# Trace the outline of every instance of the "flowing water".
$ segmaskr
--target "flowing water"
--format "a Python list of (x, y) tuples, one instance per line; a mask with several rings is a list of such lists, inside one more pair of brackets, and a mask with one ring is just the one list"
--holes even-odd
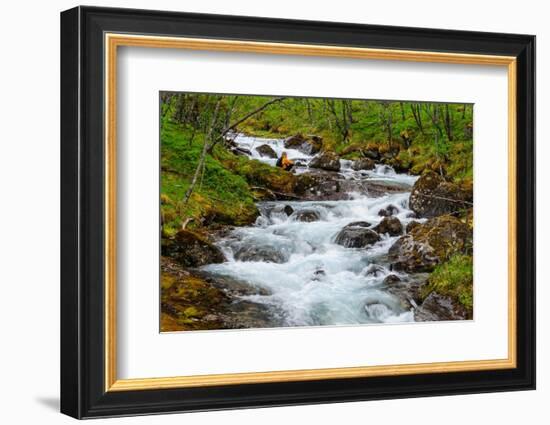
[[(405, 227), (412, 219), (408, 204), (411, 187), (417, 177), (397, 173), (388, 166), (378, 165), (372, 171), (355, 171), (351, 169), (351, 161), (341, 160), (341, 170), (335, 177), (358, 182), (357, 188), (376, 181), (402, 188), (379, 197), (370, 197), (363, 191), (350, 191), (347, 200), (330, 201), (324, 200), (262, 202), (257, 205), (261, 214), (254, 226), (237, 228), (218, 242), (228, 261), (221, 264), (214, 264), (204, 267), (208, 272), (237, 279), (264, 290), (261, 295), (249, 295), (242, 298), (268, 307), (267, 311), (273, 312), (273, 326), (306, 326), (401, 322), (414, 320), (412, 311), (406, 309), (395, 296), (389, 293), (382, 281), (392, 272), (386, 258), (389, 248), (399, 238), (382, 235), (380, 241), (367, 248), (346, 248), (335, 243), (336, 236), (343, 227), (352, 222), (363, 221), (376, 225), (383, 219), (377, 212), (391, 205), (398, 207), (395, 215)], [(295, 173), (308, 172), (307, 165), (313, 157), (296, 150), (284, 148), (283, 140), (258, 138), (236, 134), (234, 141), (240, 147), (251, 151), (250, 157), (274, 166), (277, 159), (261, 157), (254, 148), (263, 144), (271, 145), (279, 157), (285, 150), (291, 159), (298, 160), (305, 166), (296, 168)], [(234, 258), (237, 252), (251, 249), (273, 259), (272, 261), (239, 261)], [(316, 212), (320, 219), (312, 222), (297, 221), (297, 216), (303, 211)], [(293, 211), (289, 217), (283, 209), (289, 205)], [(402, 279), (408, 276), (398, 274)]]

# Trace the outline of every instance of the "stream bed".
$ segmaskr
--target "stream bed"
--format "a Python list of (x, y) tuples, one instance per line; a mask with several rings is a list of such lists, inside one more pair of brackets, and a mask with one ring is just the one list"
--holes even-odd
[[(344, 199), (332, 200), (323, 193), (317, 199), (258, 202), (260, 215), (253, 226), (236, 228), (216, 242), (228, 259), (224, 263), (206, 265), (203, 270), (213, 275), (236, 279), (261, 290), (254, 294), (242, 295), (242, 300), (264, 306), (268, 316), (267, 327), (331, 325), (404, 322), (415, 321), (411, 305), (388, 290), (385, 280), (391, 275), (407, 282), (415, 277), (393, 271), (387, 259), (388, 250), (399, 237), (380, 233), (378, 241), (366, 247), (358, 248), (348, 247), (336, 241), (339, 233), (352, 223), (371, 228), (382, 222), (384, 211), (392, 210), (391, 215), (398, 218), (404, 228), (411, 220), (420, 221), (408, 207), (410, 191), (417, 177), (398, 173), (386, 165), (377, 165), (373, 170), (352, 170), (352, 161), (340, 160), (340, 171), (314, 170), (308, 166), (315, 155), (308, 155), (296, 149), (285, 149), (284, 140), (259, 138), (236, 134), (232, 141), (250, 157), (275, 166), (276, 158), (261, 156), (256, 148), (262, 145), (269, 145), (279, 158), (283, 151), (300, 166), (294, 168), (293, 173), (325, 173), (326, 179), (345, 182)], [(392, 189), (380, 192), (380, 187)]]

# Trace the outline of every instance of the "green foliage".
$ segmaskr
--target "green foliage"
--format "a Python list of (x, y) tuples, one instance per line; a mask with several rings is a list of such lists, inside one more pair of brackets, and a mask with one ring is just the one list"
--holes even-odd
[(423, 290), (423, 297), (427, 296), (430, 292), (434, 291), (442, 295), (452, 297), (465, 307), (470, 313), (473, 308), (473, 260), (472, 256), (464, 255), (455, 255), (446, 262), (437, 266), (430, 276), (427, 284)]
[[(388, 101), (304, 98), (287, 98), (268, 107), (244, 121), (238, 127), (239, 131), (260, 136), (280, 138), (296, 134), (313, 134), (323, 137), (323, 150), (332, 150), (349, 160), (361, 157), (359, 151), (369, 144), (381, 147), (394, 147), (406, 152), (398, 160), (398, 164), (420, 175), (426, 168), (445, 173), (453, 180), (459, 182), (465, 179), (471, 179), (473, 158), (472, 151), (472, 136), (473, 106), (466, 104), (444, 104)], [(190, 128), (205, 132), (208, 119), (212, 114), (214, 95), (200, 95), (180, 94), (170, 98), (163, 110), (172, 112), (164, 114)], [(215, 124), (218, 130), (273, 99), (266, 96), (224, 96), (221, 106), (223, 111), (220, 117), (225, 122)]]
[(210, 155), (206, 157), (204, 172), (200, 176), (192, 195), (187, 204), (183, 202), (187, 190), (199, 161), (204, 138), (203, 134), (196, 133), (194, 138), (190, 130), (179, 128), (176, 124), (164, 122), (161, 131), (161, 209), (164, 221), (164, 230), (167, 235), (171, 235), (180, 228), (183, 221), (188, 218), (193, 218), (190, 226), (195, 227), (205, 223), (214, 222), (240, 225), (249, 223), (254, 220), (257, 215), (257, 210), (251, 193), (245, 179), (227, 170), (218, 159)]
[(280, 168), (274, 167), (256, 160), (250, 160), (244, 156), (232, 156), (222, 161), (225, 167), (237, 175), (243, 177), (249, 184), (253, 188), (266, 188), (277, 192), (286, 193), (292, 193), (295, 185), (296, 179), (293, 174)]
[[(429, 170), (444, 174), (455, 182), (471, 186), (473, 174), (473, 144), (472, 137), (473, 105), (410, 102), (306, 98), (286, 98), (264, 108), (237, 125), (236, 130), (255, 135), (280, 138), (296, 134), (310, 135), (314, 134), (323, 138), (323, 150), (334, 151), (346, 159), (361, 159), (364, 149), (373, 149), (384, 156), (383, 161), (399, 170), (419, 174)], [(289, 193), (294, 189), (296, 180), (292, 174), (247, 158), (235, 156), (224, 147), (221, 136), (226, 129), (274, 98), (266, 96), (245, 96), (173, 93), (163, 92), (161, 96), (161, 156), (162, 174), (161, 191), (166, 197), (162, 207), (165, 233), (171, 234), (188, 218), (195, 218), (189, 225), (196, 226), (216, 222), (238, 224), (250, 223), (257, 213), (253, 198), (260, 196), (254, 187), (265, 187), (273, 191)], [(204, 171), (200, 175), (188, 203), (182, 202), (189, 187), (200, 158), (205, 137), (210, 131), (217, 145), (206, 156)]]

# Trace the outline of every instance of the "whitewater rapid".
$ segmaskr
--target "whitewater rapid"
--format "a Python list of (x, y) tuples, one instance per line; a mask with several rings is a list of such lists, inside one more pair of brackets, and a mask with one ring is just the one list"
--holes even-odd
[[(386, 257), (389, 249), (399, 236), (381, 235), (381, 240), (368, 248), (346, 248), (335, 243), (336, 235), (348, 224), (362, 220), (375, 225), (384, 218), (377, 213), (391, 205), (397, 208), (395, 215), (405, 227), (414, 217), (408, 206), (410, 189), (417, 177), (395, 172), (390, 166), (378, 165), (372, 171), (355, 171), (351, 169), (351, 161), (341, 160), (340, 178), (364, 181), (379, 181), (398, 184), (404, 191), (377, 197), (369, 197), (361, 193), (349, 193), (349, 200), (327, 201), (284, 201), (262, 202), (258, 204), (260, 214), (254, 226), (236, 228), (217, 243), (228, 259), (225, 263), (208, 265), (204, 269), (210, 273), (228, 276), (265, 290), (259, 295), (248, 295), (241, 298), (270, 307), (278, 322), (288, 326), (302, 326), (405, 322), (414, 320), (413, 312), (403, 307), (398, 298), (388, 292), (383, 282), (388, 275), (395, 274), (406, 280), (407, 276), (392, 271)], [(269, 144), (279, 156), (285, 151), (291, 159), (300, 160), (305, 166), (298, 169), (299, 173), (308, 171), (307, 165), (313, 157), (293, 149), (284, 149), (284, 140), (259, 138), (237, 135), (234, 139), (235, 143), (251, 152), (250, 157), (274, 166), (277, 159), (261, 157), (254, 149), (263, 144)], [(280, 262), (252, 261), (240, 261), (235, 258), (237, 251), (253, 247), (261, 251), (276, 252)], [(296, 219), (300, 212), (313, 211), (321, 218), (317, 221), (305, 222)], [(292, 212), (289, 216), (283, 207), (290, 207)]]

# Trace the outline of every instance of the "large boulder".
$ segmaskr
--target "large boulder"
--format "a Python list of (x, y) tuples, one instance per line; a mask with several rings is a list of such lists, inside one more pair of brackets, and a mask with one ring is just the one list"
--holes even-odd
[(397, 217), (389, 216), (383, 218), (381, 222), (376, 226), (375, 225), (374, 230), (381, 234), (388, 234), (391, 236), (396, 236), (400, 235), (403, 231), (403, 227), (400, 221)]
[(305, 136), (298, 134), (297, 135), (291, 136), (286, 139), (284, 143), (285, 148), (290, 149), (296, 149), (308, 155), (313, 155), (317, 153), (321, 150), (322, 146), (322, 137), (313, 135), (311, 136)]
[(259, 262), (284, 263), (288, 261), (288, 257), (285, 252), (268, 245), (263, 246), (247, 245), (243, 245), (234, 252), (234, 258), (239, 261), (248, 262)]
[(380, 240), (380, 236), (373, 230), (360, 226), (347, 225), (337, 235), (335, 241), (338, 244), (348, 248), (364, 248), (377, 242)]
[(367, 170), (371, 170), (375, 168), (375, 163), (372, 159), (366, 158), (362, 158), (353, 162), (352, 166), (351, 168), (356, 171)]
[(220, 249), (208, 241), (200, 235), (194, 232), (186, 230), (180, 230), (172, 239), (163, 239), (163, 243), (161, 249), (162, 255), (171, 257), (177, 261), (182, 265), (188, 267), (199, 267), (207, 264), (216, 263), (221, 263), (226, 260)]
[(340, 171), (340, 160), (338, 156), (333, 152), (328, 151), (318, 155), (309, 163), (309, 167), (315, 168), (319, 168), (324, 170), (333, 171)]
[(441, 216), (429, 220), (425, 223), (415, 227), (407, 234), (398, 239), (389, 250), (389, 258), (396, 270), (403, 270), (409, 272), (428, 272), (433, 270), (436, 265), (446, 260), (456, 253), (462, 253), (469, 254), (472, 249), (472, 231), (468, 226), (452, 216)]
[(450, 297), (441, 295), (436, 292), (431, 292), (419, 307), (415, 310), (414, 315), (415, 321), (421, 322), (426, 321), (460, 320), (470, 319), (468, 312), (463, 306)]
[(337, 200), (348, 199), (347, 191), (342, 186), (342, 182), (339, 181), (337, 173), (320, 170), (312, 170), (309, 172), (295, 176), (297, 182), (294, 191), (294, 193), (304, 199), (325, 200)]
[(445, 214), (458, 213), (471, 206), (472, 197), (472, 193), (459, 187), (459, 186), (446, 181), (439, 175), (433, 172), (427, 172), (416, 181), (411, 192), (409, 203), (409, 208), (413, 210), (418, 216), (427, 218), (434, 217)]
[(266, 144), (262, 144), (254, 149), (263, 157), (268, 157), (273, 159), (277, 159), (277, 154), (274, 149), (270, 146)]

